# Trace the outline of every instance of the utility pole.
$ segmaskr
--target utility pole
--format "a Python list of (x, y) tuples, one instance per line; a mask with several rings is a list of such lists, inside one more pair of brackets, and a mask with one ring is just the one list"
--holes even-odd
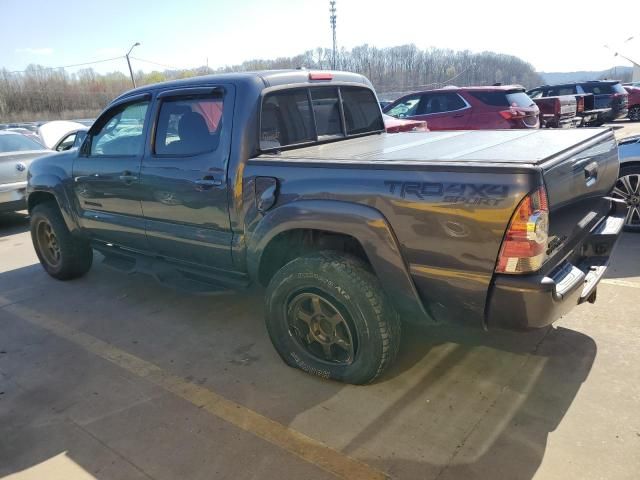
[(140, 43), (136, 42), (130, 49), (126, 55), (125, 54), (130, 74), (132, 83), (134, 88), (136, 88), (136, 85), (133, 72), (132, 69), (129, 56), (131, 52), (135, 47), (140, 45)]
[(336, 0), (332, 0), (328, 3), (330, 3), (330, 23), (332, 28), (333, 42), (332, 68), (334, 71), (336, 68), (336, 17), (337, 19), (336, 10), (336, 6), (335, 8)]

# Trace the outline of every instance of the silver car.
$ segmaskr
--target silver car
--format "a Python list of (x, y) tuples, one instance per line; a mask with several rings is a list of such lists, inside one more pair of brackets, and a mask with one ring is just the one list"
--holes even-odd
[(620, 140), (618, 144), (619, 148), (620, 166), (619, 178), (614, 189), (614, 196), (625, 201), (627, 206), (627, 211), (625, 219), (625, 230), (640, 232), (640, 135), (636, 135)]
[(32, 160), (52, 152), (37, 141), (20, 133), (0, 130), (0, 212), (8, 212), (26, 209), (26, 199), (25, 195), (27, 183), (27, 174), (29, 166)]

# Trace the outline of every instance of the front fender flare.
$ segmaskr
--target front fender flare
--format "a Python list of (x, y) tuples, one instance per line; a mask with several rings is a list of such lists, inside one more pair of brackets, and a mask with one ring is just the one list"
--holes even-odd
[(45, 174), (44, 173), (35, 175), (29, 178), (27, 190), (27, 200), (29, 208), (29, 212), (31, 212), (34, 195), (41, 193), (46, 193), (54, 197), (57, 203), (68, 229), (72, 232), (79, 232), (79, 226), (70, 201), (63, 184), (63, 180), (58, 176), (49, 173)]
[(301, 200), (286, 204), (268, 212), (248, 235), (247, 250), (248, 270), (251, 278), (258, 280), (260, 265), (264, 251), (271, 240), (281, 233), (297, 229), (311, 229), (328, 231), (352, 236), (360, 242), (385, 292), (392, 301), (402, 318), (423, 323), (435, 323), (424, 307), (411, 277), (406, 263), (402, 256), (397, 240), (390, 226), (384, 217), (378, 210), (364, 205), (332, 200)]

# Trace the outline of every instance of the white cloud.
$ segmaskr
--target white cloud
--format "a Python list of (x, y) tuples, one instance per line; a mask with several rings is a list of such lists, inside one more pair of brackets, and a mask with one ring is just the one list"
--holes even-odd
[(43, 55), (45, 56), (52, 55), (54, 51), (53, 48), (47, 47), (43, 47), (45, 48), (20, 48), (16, 49), (17, 54), (18, 53), (23, 53), (31, 55), (37, 55), (41, 56)]

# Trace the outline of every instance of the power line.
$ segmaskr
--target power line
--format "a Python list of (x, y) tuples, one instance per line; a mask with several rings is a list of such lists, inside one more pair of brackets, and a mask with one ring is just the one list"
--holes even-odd
[[(82, 63), (68, 65), (56, 67), (52, 67), (38, 68), (37, 71), (43, 71), (63, 69), (89, 65), (108, 62), (125, 58), (124, 56), (119, 56), (111, 58)], [(23, 70), (21, 71), (10, 71), (4, 73), (10, 74), (28, 73), (31, 70)]]
[(136, 57), (131, 56), (130, 58), (143, 62), (167, 68), (174, 70), (183, 70), (183, 69), (176, 67), (156, 62), (143, 59)]

